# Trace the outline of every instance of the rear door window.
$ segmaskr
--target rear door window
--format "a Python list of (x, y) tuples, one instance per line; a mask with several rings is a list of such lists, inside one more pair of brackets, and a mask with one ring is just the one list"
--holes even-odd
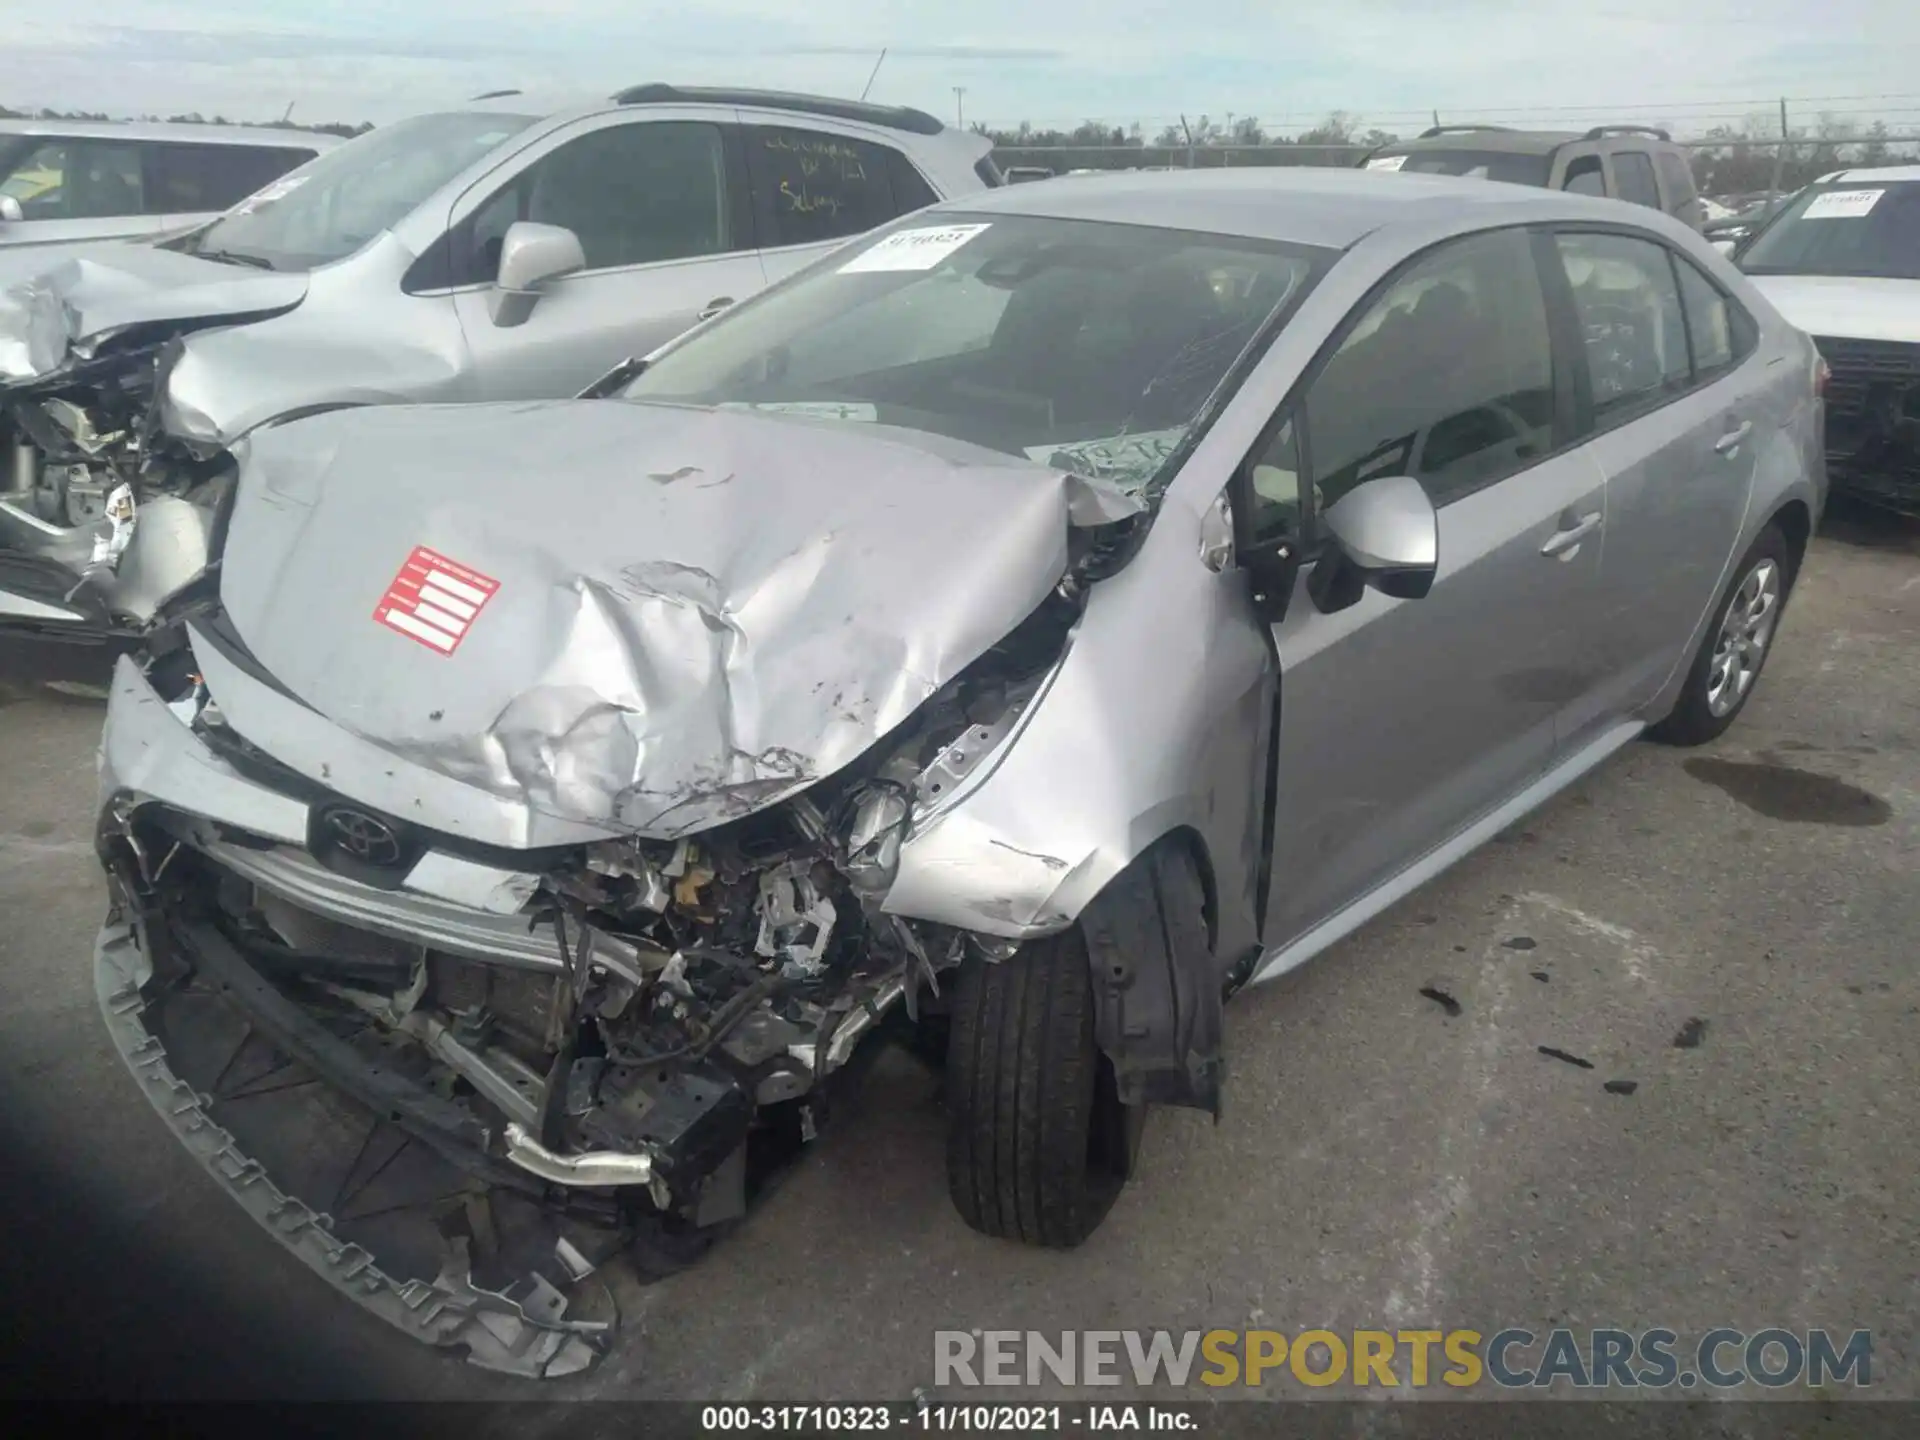
[(1656, 209), (1662, 208), (1652, 163), (1646, 154), (1635, 151), (1615, 152), (1612, 159), (1619, 198), (1628, 202)]
[(1567, 277), (1582, 335), (1596, 423), (1603, 426), (1620, 416), (1685, 390), (1692, 382), (1688, 343), (1678, 287), (1667, 249), (1654, 241), (1608, 233), (1561, 233), (1554, 238)]
[(1439, 506), (1524, 468), (1552, 449), (1554, 406), (1552, 351), (1544, 295), (1527, 233), (1512, 228), (1444, 244), (1400, 276), (1364, 312), (1305, 393), (1305, 429), (1317, 504), (1326, 507), (1368, 479), (1403, 474), (1419, 479)]
[(143, 146), (146, 213), (159, 215), (217, 212), (226, 210), (313, 157), (312, 150), (246, 145), (161, 143)]
[(754, 195), (760, 245), (769, 248), (819, 243), (857, 235), (931, 202), (931, 191), (903, 155), (885, 145), (797, 127), (751, 126), (745, 131), (749, 181)]

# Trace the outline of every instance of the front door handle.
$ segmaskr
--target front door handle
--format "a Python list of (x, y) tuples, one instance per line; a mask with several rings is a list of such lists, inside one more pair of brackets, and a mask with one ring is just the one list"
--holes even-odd
[(1562, 516), (1563, 528), (1555, 532), (1543, 545), (1540, 553), (1544, 556), (1571, 559), (1573, 553), (1585, 538), (1600, 528), (1604, 518), (1600, 512), (1591, 512), (1571, 524), (1567, 523), (1569, 517)]
[(1716, 452), (1723, 455), (1731, 455), (1752, 431), (1753, 426), (1751, 421), (1745, 421), (1715, 441), (1714, 448)]
[(735, 303), (733, 297), (723, 297), (712, 298), (697, 314), (697, 319), (703, 321), (712, 318), (731, 306)]

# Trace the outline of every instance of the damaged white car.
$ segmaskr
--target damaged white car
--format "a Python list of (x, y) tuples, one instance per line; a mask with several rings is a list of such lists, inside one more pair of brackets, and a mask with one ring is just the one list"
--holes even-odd
[(233, 446), (260, 427), (327, 409), (405, 402), (490, 401), (569, 397), (623, 359), (650, 351), (851, 237), (924, 206), (998, 184), (988, 141), (910, 109), (799, 95), (651, 84), (542, 116), (515, 92), (377, 128), (278, 179), (212, 221), (149, 243), (105, 247), (7, 272), (0, 294), (0, 642), (22, 641), (56, 664), (135, 648), (181, 604), (220, 546), (214, 524), (235, 471)]
[(256, 1218), (348, 1295), (420, 1337), (529, 1376), (579, 1369), (609, 1343), (580, 1278), (624, 1246), (649, 1273), (689, 1262), (830, 1119), (839, 1086), (887, 1033), (945, 1054), (951, 1195), (965, 1222), (991, 1235), (1069, 1247), (1093, 1233), (1133, 1169), (1149, 1104), (1219, 1109), (1224, 997), (1305, 960), (1655, 724), (1683, 742), (1720, 733), (1749, 697), (1822, 496), (1815, 353), (1701, 239), (1665, 216), (1519, 187), (1329, 171), (1212, 172), (1015, 187), (908, 219), (821, 262), (573, 402), (335, 412), (259, 432), (239, 448), (218, 584), (117, 670), (102, 748), (99, 846), (113, 897), (95, 968), (112, 1038), (167, 1123)]

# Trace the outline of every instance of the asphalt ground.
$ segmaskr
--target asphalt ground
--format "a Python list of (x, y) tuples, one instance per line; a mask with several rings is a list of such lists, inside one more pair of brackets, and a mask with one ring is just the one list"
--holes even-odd
[[(1871, 1328), (1876, 1396), (1916, 1398), (1920, 1052), (1920, 536), (1854, 524), (1817, 540), (1756, 698), (1730, 735), (1702, 752), (1635, 744), (1538, 814), (1300, 971), (1239, 997), (1228, 1010), (1229, 1084), (1224, 1118), (1157, 1112), (1146, 1136), (1145, 1172), (1082, 1250), (1049, 1254), (985, 1240), (962, 1227), (944, 1196), (942, 1114), (935, 1079), (904, 1055), (884, 1057), (849, 1115), (733, 1237), (695, 1269), (647, 1289), (603, 1271), (623, 1319), (620, 1342), (590, 1375), (540, 1386), (484, 1373), (404, 1339), (340, 1298), (257, 1230), (169, 1136), (109, 1049), (92, 997), (89, 956), (104, 897), (89, 846), (97, 701), (0, 680), (0, 1273), (10, 1316), (0, 1375), (7, 1393), (107, 1397), (903, 1399), (932, 1381), (936, 1329), (1499, 1328)], [(1257, 1394), (1303, 1394), (1279, 1370)]]

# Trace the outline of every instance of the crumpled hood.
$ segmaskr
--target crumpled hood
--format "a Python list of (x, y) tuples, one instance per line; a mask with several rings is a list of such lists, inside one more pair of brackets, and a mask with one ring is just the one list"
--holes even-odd
[(66, 363), (71, 347), (127, 326), (174, 322), (237, 321), (282, 312), (299, 304), (308, 290), (306, 274), (273, 272), (208, 261), (147, 245), (129, 244), (78, 255), (0, 290), (0, 384), (25, 382), (49, 375)]
[(1747, 277), (1793, 326), (1813, 336), (1920, 343), (1920, 281), (1863, 277), (1760, 274)]
[[(338, 726), (405, 761), (465, 783), (471, 800), (671, 839), (775, 803), (847, 765), (1030, 613), (1065, 573), (1070, 526), (1135, 514), (1138, 504), (1070, 475), (956, 442), (873, 426), (618, 400), (344, 411), (258, 432), (247, 441), (220, 589), (237, 634), (280, 685)], [(468, 825), (412, 809), (408, 818), (465, 831)], [(415, 604), (426, 591), (456, 606)], [(274, 736), (247, 736), (271, 753)]]

